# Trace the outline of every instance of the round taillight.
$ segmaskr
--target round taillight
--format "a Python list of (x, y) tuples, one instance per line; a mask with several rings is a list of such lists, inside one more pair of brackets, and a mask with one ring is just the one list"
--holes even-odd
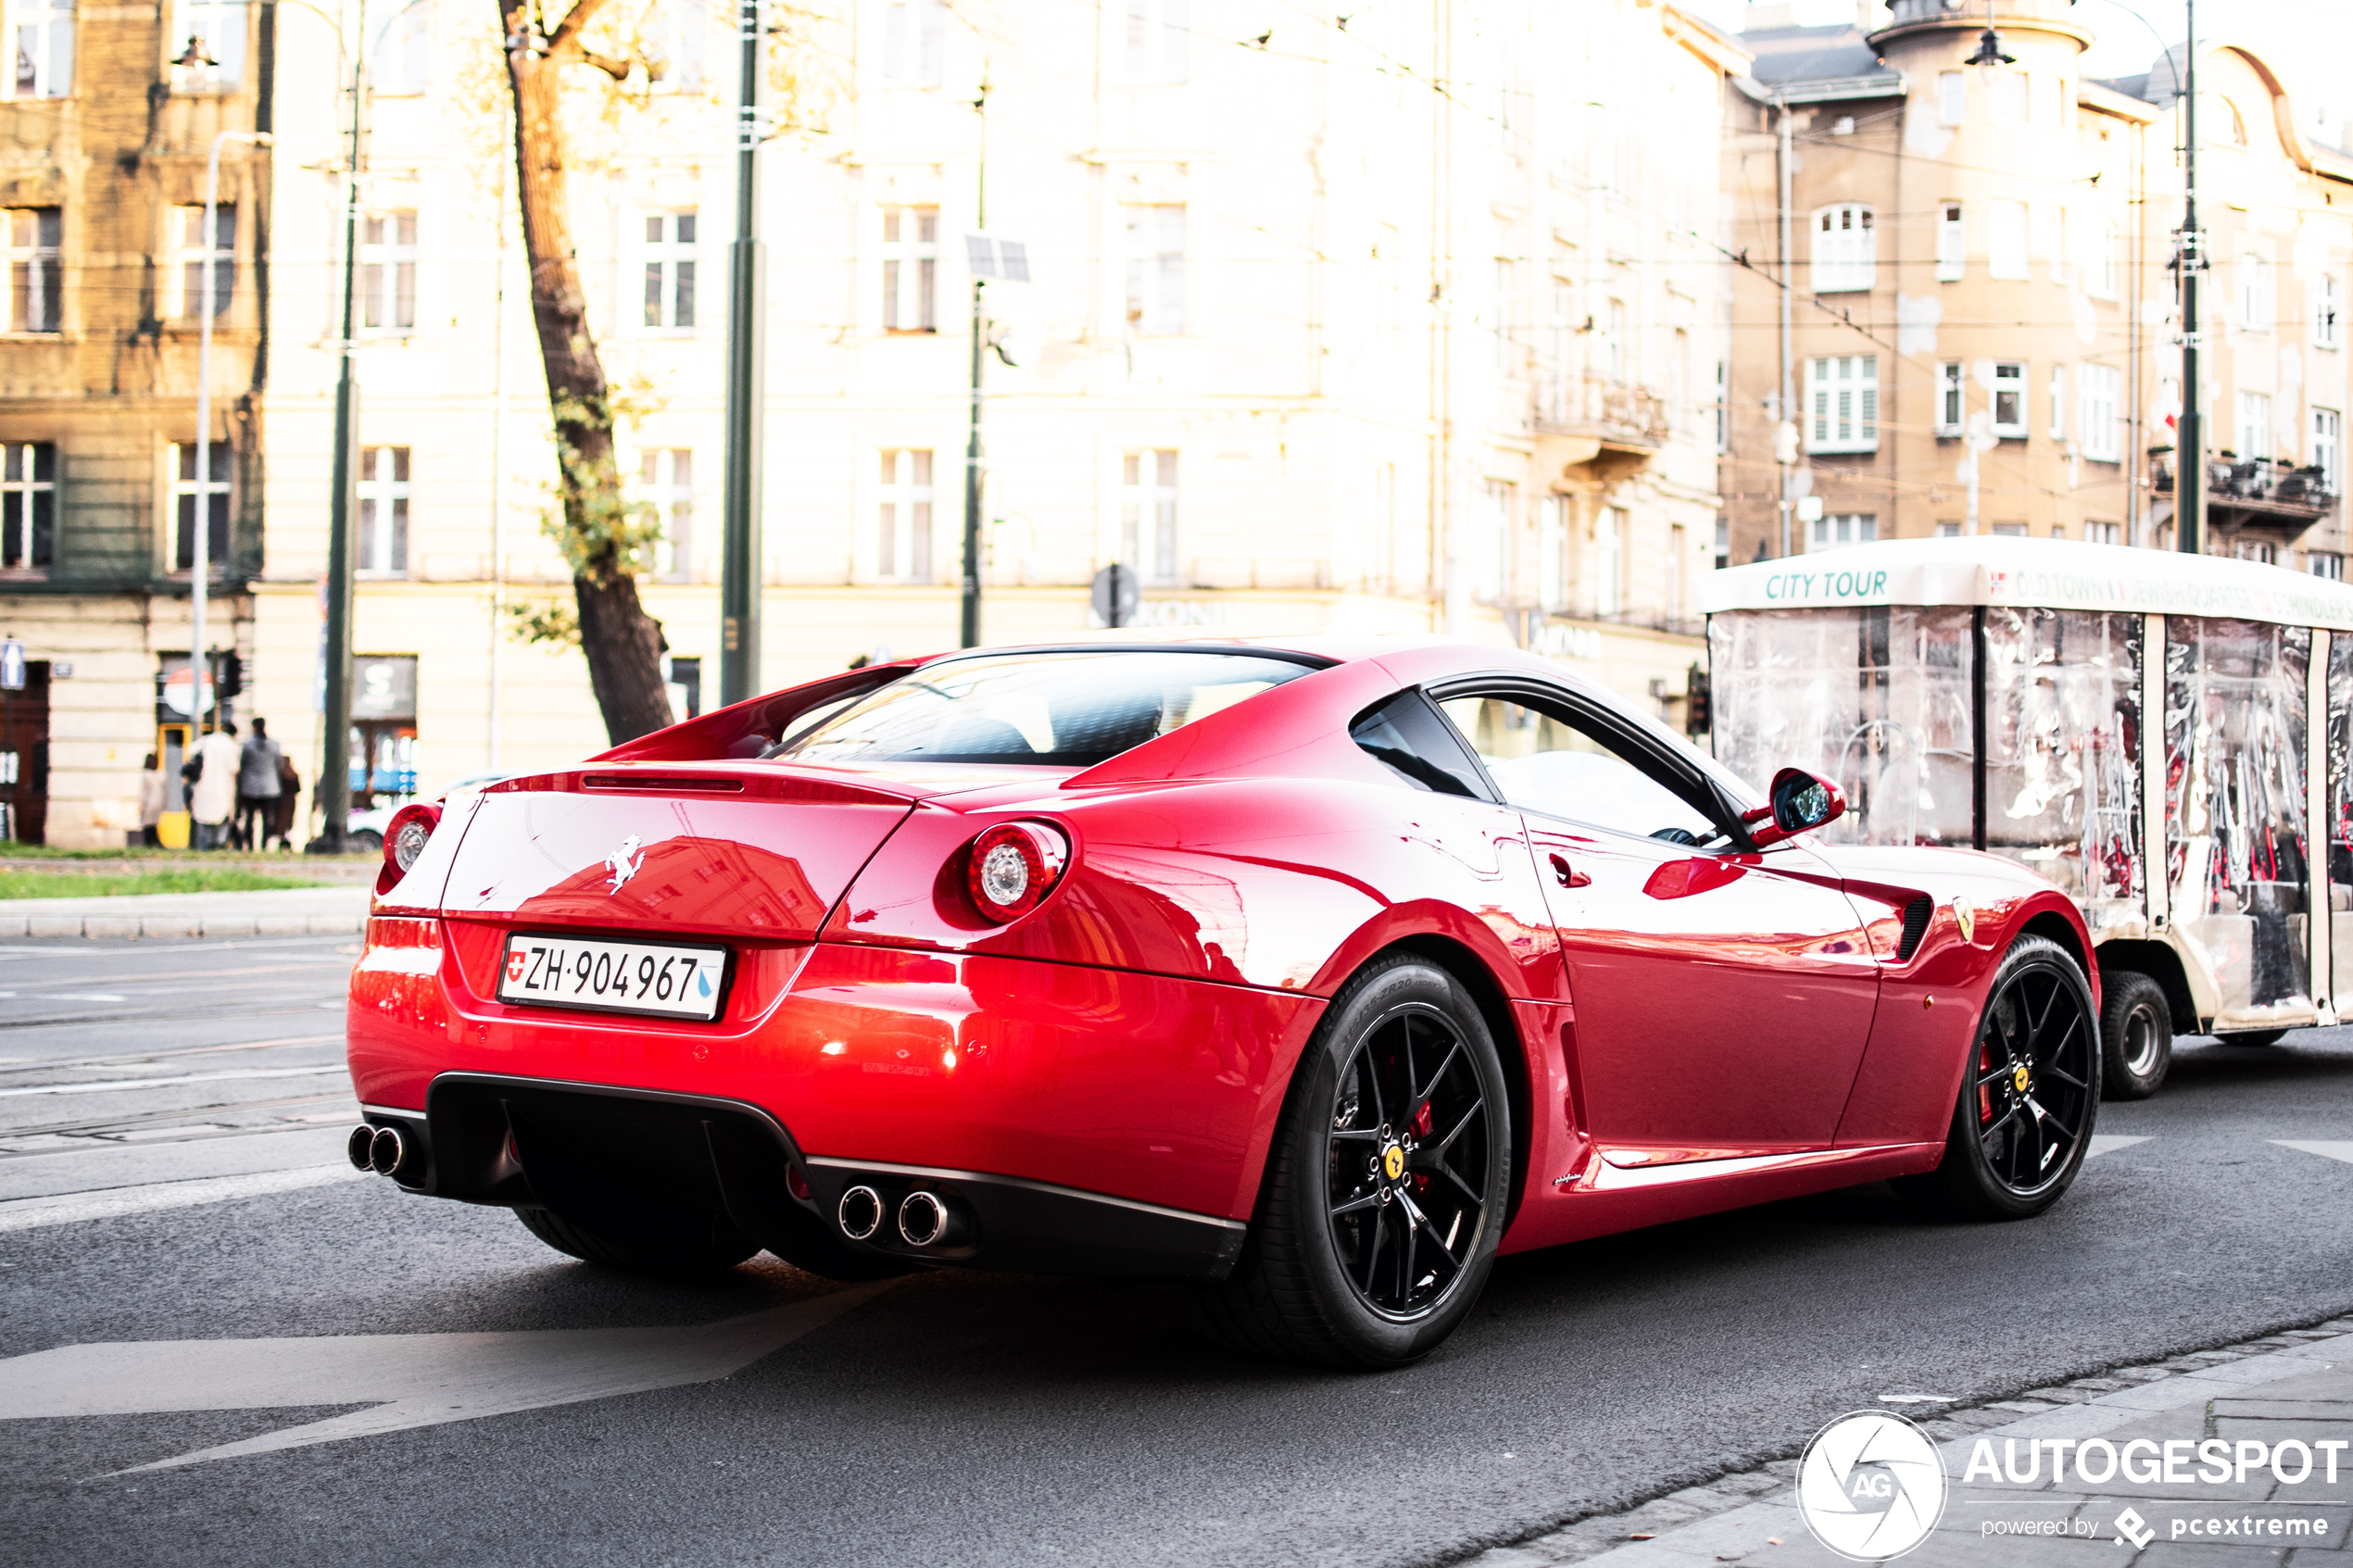
[(977, 909), (987, 918), (1000, 922), (1012, 921), (1036, 908), (1061, 875), (1068, 858), (1067, 843), (1059, 832), (1042, 823), (1002, 823), (986, 830), (972, 845), (967, 866), (967, 885)]
[(438, 805), (420, 803), (404, 808), (392, 818), (384, 830), (384, 849), (386, 864), (397, 874), (405, 875), (421, 858), (440, 819), (441, 810)]

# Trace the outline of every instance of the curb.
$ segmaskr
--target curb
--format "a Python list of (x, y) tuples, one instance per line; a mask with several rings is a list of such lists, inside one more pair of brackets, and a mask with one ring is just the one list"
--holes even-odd
[(365, 914), (256, 915), (192, 914), (172, 916), (148, 915), (0, 915), (0, 937), (96, 937), (118, 938), (167, 937), (286, 936), (314, 935), (356, 935), (365, 930)]
[[(1705, 1528), (1679, 1539), (1686, 1527), (1706, 1525), (1736, 1512), (1754, 1509), (1793, 1486), (1799, 1460), (1793, 1455), (1658, 1494), (1632, 1507), (1594, 1512), (1484, 1549), (1475, 1548), (1441, 1560), (1459, 1568), (1561, 1568), (1601, 1557), (1655, 1567), (1738, 1560), (1754, 1542), (1714, 1539)], [(2075, 1429), (2106, 1406), (2133, 1418), (2212, 1392), (2218, 1380), (2238, 1381), (2214, 1370), (2233, 1362), (2279, 1356), (2353, 1334), (2353, 1316), (2334, 1315), (2321, 1323), (2147, 1363), (2123, 1366), (2057, 1385), (1951, 1409), (1916, 1423), (1942, 1449), (1989, 1429), (2081, 1436)], [(1802, 1532), (1793, 1505), (1777, 1524), (1787, 1539)], [(2164, 1391), (2163, 1385), (2176, 1378), (2188, 1380), (2187, 1399)]]

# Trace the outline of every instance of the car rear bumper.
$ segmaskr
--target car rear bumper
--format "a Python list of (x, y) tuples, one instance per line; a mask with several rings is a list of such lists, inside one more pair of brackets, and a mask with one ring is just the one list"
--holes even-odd
[[(355, 974), (347, 1023), (353, 1074), (371, 1123), (400, 1125), (423, 1163), (402, 1169), (403, 1185), (432, 1195), (489, 1204), (543, 1204), (592, 1229), (590, 1210), (650, 1193), (666, 1204), (726, 1214), (753, 1240), (821, 1225), (831, 1243), (949, 1265), (1164, 1277), (1219, 1278), (1237, 1257), (1285, 1086), (1323, 1004), (1309, 997), (1067, 964), (824, 944), (740, 947), (734, 993), (711, 1025), (501, 1005), (494, 999), (497, 945), (459, 932), (447, 942), (371, 947)], [(887, 1222), (862, 1243), (841, 1234), (840, 1197), (862, 1185), (893, 1217), (910, 1193), (932, 1192), (963, 1219), (952, 1241), (912, 1248)]]

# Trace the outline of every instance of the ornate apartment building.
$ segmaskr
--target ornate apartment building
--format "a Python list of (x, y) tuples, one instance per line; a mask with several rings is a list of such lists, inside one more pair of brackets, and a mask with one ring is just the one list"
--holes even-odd
[[(271, 154), (250, 139), (271, 130), (271, 37), (251, 6), (73, 6), (67, 0), (17, 0), (7, 7), (13, 66), (0, 86), (0, 232), (8, 275), (0, 326), (0, 633), (23, 643), (30, 662), (24, 689), (0, 693), (0, 791), (19, 838), (119, 846), (138, 824), (136, 778), (143, 754), (158, 741), (166, 674), (185, 669), (190, 643), (189, 579), (199, 517), (207, 530), (223, 710), (233, 709), (250, 607), (241, 586), (261, 566), (262, 394), (269, 366)], [(197, 345), (208, 270), (215, 310), (210, 447), (199, 472), (196, 419)], [(205, 226), (207, 158), (223, 132), (213, 227)]]
[[(2129, 80), (2089, 80), (2080, 66), (2091, 19), (2063, 0), (1995, 0), (1991, 13), (2007, 62), (1973, 63), (1989, 12), (1932, 0), (1865, 1), (1854, 26), (1791, 28), (1783, 7), (1755, 6), (1741, 44), (1756, 56), (1726, 142), (1726, 176), (1740, 247), (1753, 266), (1739, 279), (1725, 483), (1730, 557), (1738, 561), (1872, 539), (1980, 531), (2171, 547), (2183, 326), (2171, 259), (2182, 210), (2184, 56), (2177, 49)], [(2201, 289), (2208, 549), (2341, 577), (2347, 538), (2343, 495), (2348, 380), (2344, 300), (2353, 279), (2353, 155), (2313, 143), (2267, 58), (2227, 39), (2199, 45), (2199, 209), (2211, 263)], [(1785, 509), (1776, 425), (1793, 423), (1796, 449)]]

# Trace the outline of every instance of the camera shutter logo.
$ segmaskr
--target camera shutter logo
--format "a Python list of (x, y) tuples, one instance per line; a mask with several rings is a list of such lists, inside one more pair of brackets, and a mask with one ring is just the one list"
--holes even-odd
[(1935, 1444), (1910, 1421), (1885, 1411), (1861, 1411), (1836, 1419), (1817, 1433), (1801, 1460), (1796, 1488), (1799, 1512), (1816, 1538), (1836, 1554), (1856, 1562), (1883, 1562), (1909, 1551), (1927, 1538), (1942, 1513), (1948, 1494), (1945, 1470)]

